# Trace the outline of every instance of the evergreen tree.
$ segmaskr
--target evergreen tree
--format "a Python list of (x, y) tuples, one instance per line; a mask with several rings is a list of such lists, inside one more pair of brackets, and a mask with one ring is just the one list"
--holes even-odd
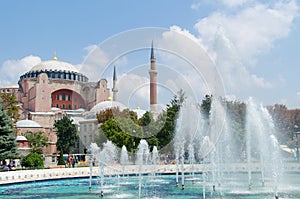
[[(16, 156), (17, 156), (17, 145), (16, 141), (15, 128), (13, 127), (13, 123), (11, 118), (8, 115), (5, 109), (4, 111), (3, 108), (0, 104), (0, 160), (3, 160), (8, 158), (12, 158)], [(1, 98), (0, 101), (1, 103)]]
[(58, 165), (65, 165), (66, 164), (63, 156), (63, 152), (61, 150), (60, 153), (58, 161)]
[(156, 121), (158, 125), (156, 126), (161, 126), (160, 122), (161, 123), (163, 123), (163, 126), (155, 137), (158, 139), (158, 148), (160, 149), (164, 147), (169, 144), (172, 140), (174, 136), (176, 126), (176, 122), (180, 108), (185, 98), (184, 93), (181, 89), (178, 93), (178, 97), (176, 94), (174, 97), (171, 101), (170, 104), (167, 105), (167, 109), (165, 113), (159, 117), (157, 121)]
[(69, 153), (71, 148), (72, 147), (73, 147), (78, 139), (78, 135), (76, 126), (71, 122), (74, 121), (70, 119), (66, 116), (65, 115), (62, 119), (55, 121), (54, 126), (56, 128), (57, 132), (57, 141), (56, 145), (59, 150), (64, 152), (65, 153)]

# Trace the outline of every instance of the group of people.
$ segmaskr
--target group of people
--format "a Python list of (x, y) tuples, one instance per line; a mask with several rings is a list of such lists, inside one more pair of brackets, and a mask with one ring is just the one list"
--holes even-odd
[(67, 162), (68, 167), (70, 168), (74, 168), (75, 167), (75, 163), (78, 163), (77, 158), (73, 156), (68, 155)]
[(8, 165), (5, 159), (1, 164), (0, 168), (4, 171), (11, 171), (16, 170), (16, 164), (15, 160), (10, 160), (9, 164)]

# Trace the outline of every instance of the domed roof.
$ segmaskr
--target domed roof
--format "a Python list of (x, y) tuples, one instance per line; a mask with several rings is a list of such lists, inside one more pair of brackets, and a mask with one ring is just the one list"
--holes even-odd
[(78, 73), (80, 72), (73, 66), (69, 63), (61, 61), (60, 61), (53, 59), (54, 60), (50, 60), (44, 61), (38, 64), (31, 68), (32, 69), (28, 72), (45, 71), (66, 71)]
[(16, 141), (27, 141), (27, 138), (23, 136), (17, 136), (16, 139)]
[(134, 111), (137, 115), (138, 118), (140, 118), (148, 111), (144, 110), (143, 110), (139, 108), (131, 110)]
[(111, 108), (115, 108), (117, 107), (122, 111), (127, 108), (126, 106), (119, 102), (115, 101), (103, 101), (105, 102), (101, 102), (97, 104), (92, 108), (87, 116), (88, 119), (95, 118), (96, 118), (96, 114), (100, 112), (101, 111)]
[(21, 120), (17, 122), (16, 123), (16, 127), (19, 128), (39, 128), (42, 126), (36, 122), (32, 120)]

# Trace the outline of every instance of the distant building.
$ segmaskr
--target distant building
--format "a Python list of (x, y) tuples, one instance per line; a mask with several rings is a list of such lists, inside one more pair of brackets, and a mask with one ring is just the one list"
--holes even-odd
[[(49, 146), (44, 149), (44, 154), (52, 154), (57, 153), (56, 145), (57, 137), (54, 128), (54, 124), (55, 120), (61, 119), (63, 115), (67, 115), (72, 119), (80, 132), (80, 140), (75, 150), (80, 153), (94, 141), (95, 136), (98, 131), (99, 125), (95, 115), (100, 111), (112, 107), (119, 107), (121, 111), (126, 107), (117, 101), (117, 92), (118, 94), (116, 69), (114, 66), (112, 94), (113, 92), (113, 101), (111, 101), (110, 90), (106, 79), (101, 79), (96, 82), (89, 82), (88, 77), (78, 71), (72, 64), (58, 60), (55, 53), (53, 59), (41, 62), (33, 67), (19, 78), (18, 85), (4, 87), (0, 88), (0, 92), (10, 93), (14, 94), (19, 102), (19, 111), (21, 121), (17, 122), (17, 136), (25, 136), (29, 133), (34, 133), (41, 130), (49, 138)], [(151, 65), (149, 73), (150, 75), (150, 108), (151, 112), (157, 115), (157, 87), (156, 78), (157, 74), (156, 65), (156, 60), (154, 56), (153, 42), (151, 48)], [(143, 111), (137, 108), (138, 115), (141, 116)]]

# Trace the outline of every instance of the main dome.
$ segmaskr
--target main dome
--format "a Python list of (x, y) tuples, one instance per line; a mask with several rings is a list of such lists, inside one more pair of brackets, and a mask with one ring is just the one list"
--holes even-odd
[(44, 61), (38, 64), (31, 68), (32, 69), (28, 72), (46, 71), (63, 71), (70, 72), (79, 73), (79, 72), (74, 66), (69, 63), (61, 61), (56, 60), (52, 59), (54, 60), (50, 60)]
[(62, 61), (57, 60), (56, 56), (54, 59), (41, 62), (38, 64), (32, 67), (29, 71), (24, 74), (20, 76), (20, 78), (19, 82), (27, 78), (37, 78), (40, 74), (45, 73), (47, 74), (48, 78), (54, 79), (67, 80), (77, 81), (84, 82), (88, 82), (88, 78), (77, 70), (72, 64)]

